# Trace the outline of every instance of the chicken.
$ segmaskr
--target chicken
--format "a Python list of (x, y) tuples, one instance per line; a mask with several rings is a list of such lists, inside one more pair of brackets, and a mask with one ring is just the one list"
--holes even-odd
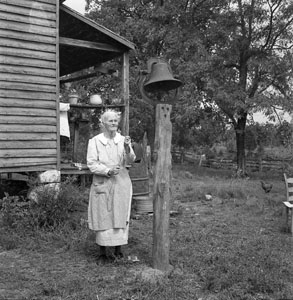
[(265, 192), (265, 193), (269, 193), (271, 190), (273, 186), (274, 185), (270, 183), (266, 183), (262, 181), (261, 182), (260, 180), (261, 184), (262, 187)]

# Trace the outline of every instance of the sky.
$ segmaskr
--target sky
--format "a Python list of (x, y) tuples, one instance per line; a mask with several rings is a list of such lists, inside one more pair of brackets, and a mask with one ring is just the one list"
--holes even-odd
[[(261, 123), (266, 123), (266, 122), (278, 124), (279, 123), (278, 119), (275, 114), (276, 122), (269, 121), (266, 117), (265, 115), (260, 112), (256, 112), (258, 113), (254, 113), (253, 116), (254, 121)], [(286, 112), (278, 111), (278, 114), (281, 120), (284, 121), (291, 122), (292, 116), (290, 116), (290, 114)]]
[(62, 4), (64, 4), (82, 14), (86, 13), (85, 12), (85, 0), (67, 0)]

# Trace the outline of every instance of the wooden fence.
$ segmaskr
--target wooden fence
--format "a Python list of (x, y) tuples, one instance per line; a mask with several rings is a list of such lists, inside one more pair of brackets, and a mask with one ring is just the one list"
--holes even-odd
[[(208, 158), (204, 155), (198, 155), (194, 153), (190, 152), (177, 151), (173, 151), (172, 156), (173, 162), (181, 163), (188, 162), (196, 164), (203, 167), (207, 167), (219, 169), (236, 169), (237, 165), (236, 161), (231, 159), (217, 158)], [(288, 160), (268, 160), (246, 159), (246, 168), (252, 172), (265, 171), (270, 171), (283, 172), (288, 166), (292, 165), (292, 161), (287, 159)]]

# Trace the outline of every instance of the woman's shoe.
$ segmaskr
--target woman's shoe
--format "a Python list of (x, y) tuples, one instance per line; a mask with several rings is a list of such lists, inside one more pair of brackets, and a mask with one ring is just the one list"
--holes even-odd
[(107, 263), (108, 261), (108, 257), (106, 255), (102, 254), (101, 256), (100, 254), (96, 261), (97, 266), (98, 265), (102, 265)]
[(114, 255), (116, 259), (120, 259), (123, 258), (124, 255), (123, 254), (121, 250), (121, 246), (116, 246), (115, 248)]
[(120, 251), (118, 251), (114, 253), (114, 255), (116, 259), (120, 259), (124, 257), (123, 253)]

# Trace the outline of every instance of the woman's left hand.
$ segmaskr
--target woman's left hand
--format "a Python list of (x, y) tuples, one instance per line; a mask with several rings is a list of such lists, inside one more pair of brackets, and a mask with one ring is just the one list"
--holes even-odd
[(124, 145), (124, 146), (126, 153), (129, 153), (130, 152), (130, 148), (131, 140), (130, 136), (125, 136)]
[(125, 136), (124, 144), (129, 145), (130, 145), (131, 141), (131, 140), (130, 136)]

